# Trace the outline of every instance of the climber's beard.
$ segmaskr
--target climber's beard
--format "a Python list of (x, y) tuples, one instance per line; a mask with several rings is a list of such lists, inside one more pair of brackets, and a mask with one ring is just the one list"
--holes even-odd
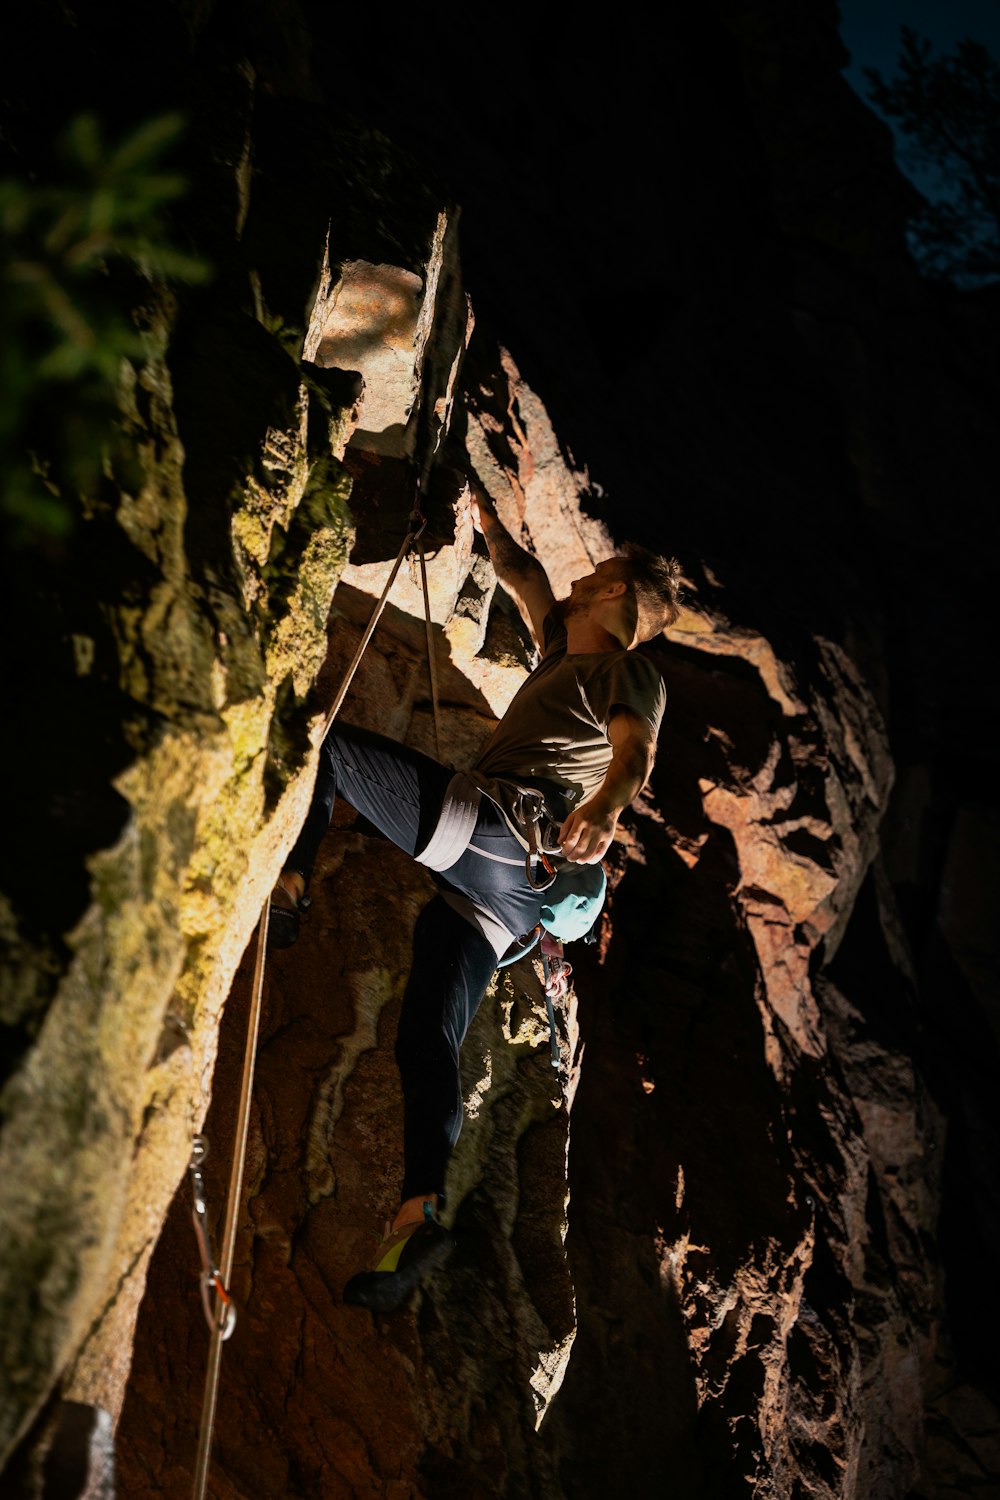
[(556, 601), (551, 610), (554, 619), (565, 626), (570, 618), (585, 613), (588, 606), (585, 601), (574, 601), (570, 595), (565, 599)]

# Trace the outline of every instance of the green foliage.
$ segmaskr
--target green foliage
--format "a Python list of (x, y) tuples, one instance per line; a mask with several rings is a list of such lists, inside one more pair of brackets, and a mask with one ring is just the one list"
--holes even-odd
[(57, 170), (46, 179), (27, 177), (0, 179), (0, 306), (5, 332), (0, 351), (0, 455), (3, 510), (12, 541), (23, 543), (68, 535), (74, 523), (80, 494), (91, 494), (100, 480), (109, 433), (117, 412), (116, 391), (124, 360), (142, 362), (154, 352), (150, 333), (141, 330), (134, 308), (149, 295), (149, 283), (158, 279), (191, 283), (207, 279), (207, 265), (173, 245), (167, 208), (188, 190), (184, 177), (162, 165), (185, 127), (180, 115), (168, 114), (149, 120), (117, 143), (105, 141), (98, 118), (87, 113), (72, 120), (56, 148)]
[(970, 39), (960, 41), (954, 54), (933, 58), (930, 42), (903, 26), (897, 76), (887, 82), (877, 70), (865, 68), (873, 102), (882, 113), (898, 122), (908, 142), (902, 154), (905, 166), (936, 179), (937, 191), (910, 224), (911, 245), (922, 269), (932, 276), (949, 278), (969, 287), (1000, 276), (1000, 67), (985, 46)]

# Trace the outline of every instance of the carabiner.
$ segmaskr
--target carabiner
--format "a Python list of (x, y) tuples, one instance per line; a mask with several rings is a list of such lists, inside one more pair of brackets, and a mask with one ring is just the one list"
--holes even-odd
[[(207, 1212), (201, 1166), (207, 1156), (209, 1147), (206, 1137), (199, 1135), (194, 1138), (188, 1170), (191, 1178), (193, 1204), (192, 1217), (202, 1265), (200, 1280), (201, 1301), (210, 1332), (218, 1327), (223, 1341), (230, 1337), (236, 1325), (236, 1309), (224, 1284), (221, 1273), (215, 1263), (207, 1223)], [(209, 1288), (214, 1288), (219, 1305), (213, 1306)]]

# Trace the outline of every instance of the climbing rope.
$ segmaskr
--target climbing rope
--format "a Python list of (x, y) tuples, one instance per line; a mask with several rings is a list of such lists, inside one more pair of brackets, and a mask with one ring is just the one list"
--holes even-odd
[(422, 539), (423, 526), (413, 535), (418, 551), (424, 607), (425, 633), (432, 706), (436, 753), (438, 761), (442, 760), (442, 747), (440, 727), (440, 711), (437, 674), (427, 577), (426, 562)]
[(254, 977), (229, 1188), (221, 1258), (216, 1285), (218, 1295), (212, 1321), (208, 1364), (206, 1372), (193, 1491), (195, 1500), (203, 1500), (206, 1490), (223, 1342), (231, 1333), (229, 1289), (233, 1264), (249, 1125), (250, 1107), (260, 1019), (269, 910), (269, 901), (265, 901), (257, 929), (257, 947)]
[[(205, 1500), (221, 1365), (222, 1343), (232, 1334), (236, 1316), (229, 1289), (237, 1235), (262, 1000), (270, 898), (268, 894), (257, 927), (256, 961), (246, 1044), (220, 1265), (216, 1266), (212, 1257), (200, 1169), (208, 1145), (203, 1137), (196, 1137), (189, 1166), (195, 1203), (194, 1218), (203, 1267), (201, 1280), (202, 1298), (211, 1333), (203, 1396), (192, 1500)], [(324, 739), (338, 714), (380, 618), (393, 583), (408, 552), (416, 544), (420, 565), (437, 758), (441, 758), (440, 712), (425, 557), (421, 538), (426, 525), (417, 500), (408, 520), (408, 530), (388, 578), (324, 722)]]
[[(383, 611), (390, 591), (409, 548), (421, 537), (426, 525), (426, 521), (419, 509), (419, 505), (415, 505), (408, 520), (408, 530), (379, 599), (376, 604), (356, 651), (325, 720), (324, 737), (331, 727), (338, 714)], [(425, 608), (427, 597), (426, 580), (424, 577), (424, 590)], [(422, 545), (420, 549), (421, 566), (424, 570)]]

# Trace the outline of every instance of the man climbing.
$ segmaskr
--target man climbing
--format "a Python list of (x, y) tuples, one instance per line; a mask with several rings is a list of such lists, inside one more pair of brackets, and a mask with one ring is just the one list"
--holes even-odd
[(472, 481), (473, 522), (484, 537), (498, 580), (514, 600), (542, 657), (518, 691), (480, 758), (468, 773), (455, 773), (424, 754), (383, 737), (335, 722), (323, 743), (312, 805), (271, 900), (274, 947), (294, 942), (312, 869), (338, 794), (392, 841), (430, 869), (440, 890), (418, 916), (396, 1044), (404, 1098), (404, 1177), (399, 1208), (369, 1270), (357, 1274), (344, 1287), (344, 1301), (382, 1312), (397, 1309), (427, 1272), (449, 1254), (453, 1239), (437, 1218), (445, 1199), (445, 1172), (463, 1117), (459, 1056), (462, 1042), (497, 965), (520, 937), (536, 928), (543, 900), (532, 813), (550, 819), (562, 859), (575, 866), (597, 865), (610, 846), (619, 817), (646, 782), (666, 698), (654, 661), (632, 648), (656, 635), (677, 616), (678, 563), (630, 545), (573, 583), (568, 598), (556, 602), (544, 568), (508, 534), (482, 487)]

